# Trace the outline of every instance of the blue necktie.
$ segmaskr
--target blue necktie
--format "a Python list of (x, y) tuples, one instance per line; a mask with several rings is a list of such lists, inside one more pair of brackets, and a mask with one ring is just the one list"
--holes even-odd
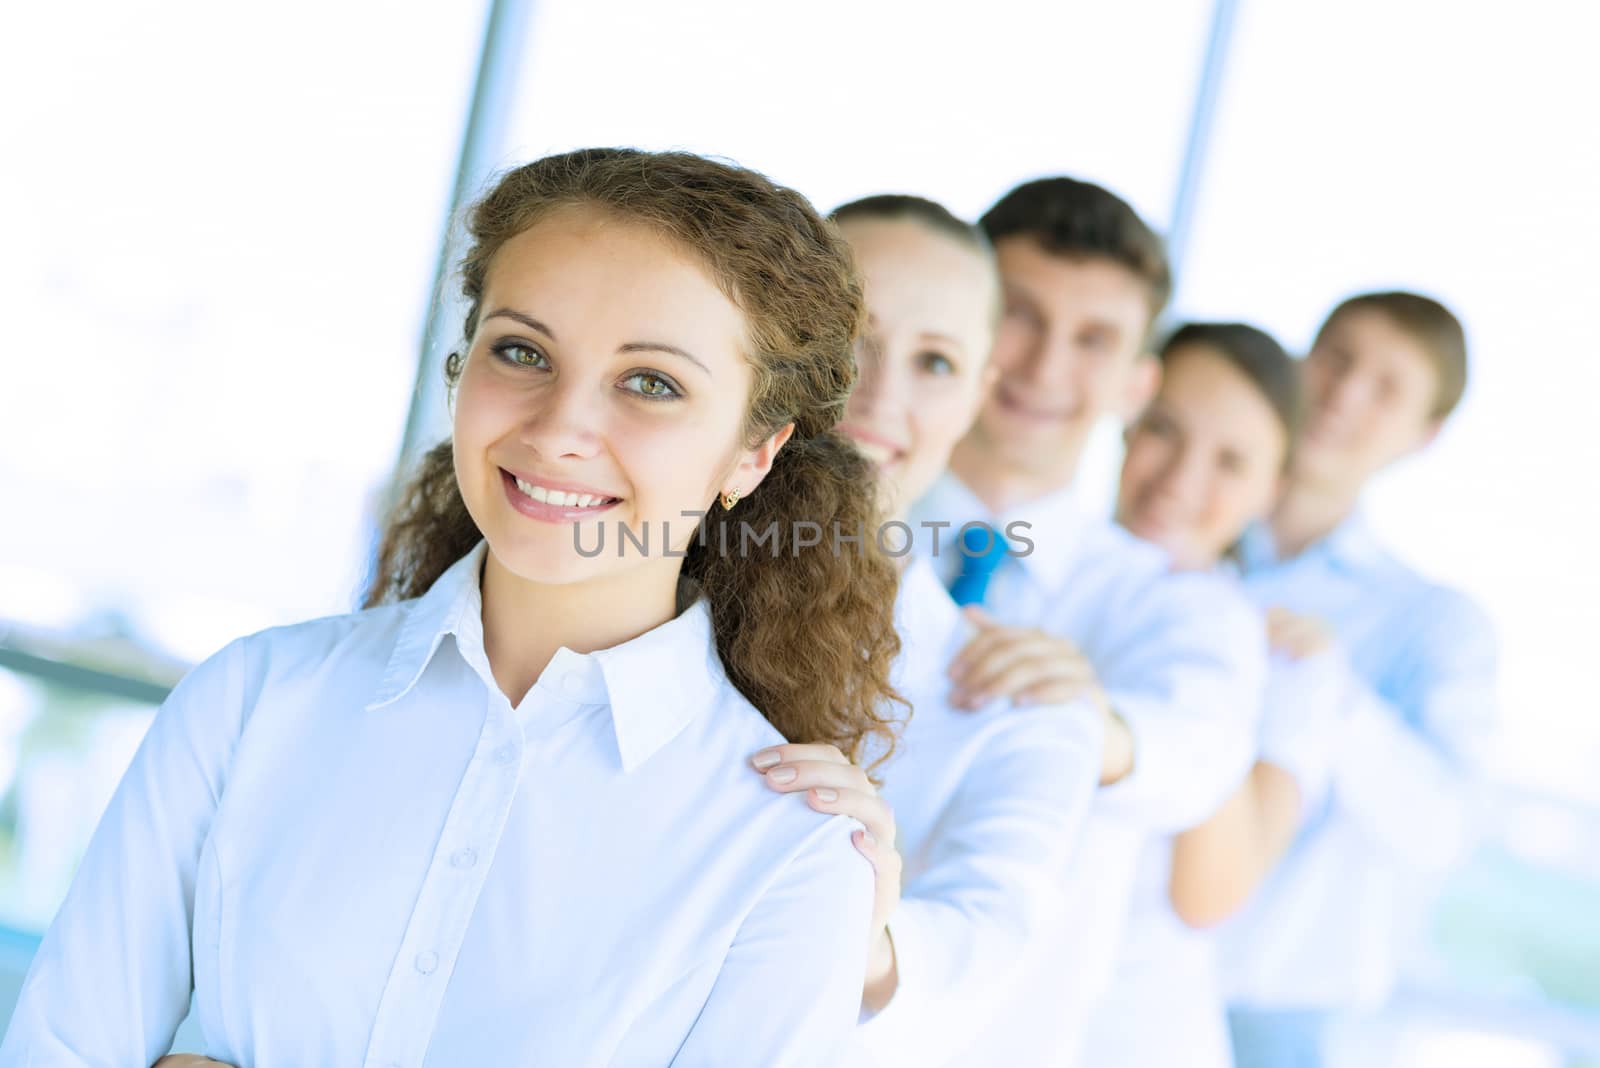
[(958, 605), (981, 604), (994, 571), (1007, 554), (1008, 543), (1000, 531), (980, 526), (972, 526), (963, 531), (960, 569), (950, 586), (951, 597)]

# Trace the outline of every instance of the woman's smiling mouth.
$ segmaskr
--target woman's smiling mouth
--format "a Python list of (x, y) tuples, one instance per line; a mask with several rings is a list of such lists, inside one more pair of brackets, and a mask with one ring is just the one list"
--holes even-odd
[(621, 503), (621, 498), (601, 493), (591, 488), (571, 485), (557, 486), (544, 481), (535, 481), (501, 468), (501, 478), (512, 506), (523, 515), (549, 522), (569, 522), (597, 515)]

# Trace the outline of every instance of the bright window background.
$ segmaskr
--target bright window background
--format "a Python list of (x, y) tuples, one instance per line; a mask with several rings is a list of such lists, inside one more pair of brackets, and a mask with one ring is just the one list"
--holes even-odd
[(763, 5), (734, 0), (709, 0), (689, 5), (642, 4), (632, 0), (551, 0), (538, 4), (520, 99), (511, 123), (507, 155), (516, 161), (575, 146), (605, 143), (684, 148), (727, 156), (801, 190), (825, 210), (851, 198), (886, 189), (921, 189), (959, 212), (976, 215), (1019, 178), (1071, 170), (1115, 185), (1158, 221), (1164, 221), (1174, 189), (1211, 7), (1209, 0), (1136, 0), (1124, 3), (864, 3), (830, 0), (803, 5)]
[(0, 78), (7, 156), (0, 207), (0, 291), (5, 294), (4, 386), (0, 388), (0, 485), (10, 506), (0, 530), (0, 616), (53, 628), (123, 630), (188, 663), (201, 659), (241, 632), (350, 609), (364, 573), (374, 505), (396, 457), (482, 30), (482, 7), (434, 4), (397, 19), (388, 4), (294, 0), (252, 9), (183, 0), (158, 4), (29, 4), (23, 32), (6, 32)]

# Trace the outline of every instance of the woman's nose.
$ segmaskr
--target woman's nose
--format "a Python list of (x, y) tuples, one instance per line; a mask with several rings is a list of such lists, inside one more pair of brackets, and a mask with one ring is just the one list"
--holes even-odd
[(519, 429), (519, 436), (522, 442), (545, 457), (587, 458), (598, 453), (605, 434), (605, 413), (596, 384), (576, 379), (558, 379), (529, 398)]

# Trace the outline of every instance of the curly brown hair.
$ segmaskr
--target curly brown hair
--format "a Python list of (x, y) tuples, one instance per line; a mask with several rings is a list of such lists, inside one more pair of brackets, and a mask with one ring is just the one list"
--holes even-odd
[[(732, 512), (713, 506), (681, 565), (679, 603), (708, 598), (717, 650), (728, 677), (780, 733), (790, 741), (827, 742), (859, 760), (871, 740), (875, 767), (893, 750), (896, 706), (906, 704), (890, 683), (890, 668), (901, 647), (892, 619), (899, 575), (872, 535), (879, 523), (873, 473), (864, 458), (835, 430), (855, 379), (853, 344), (864, 320), (861, 287), (848, 246), (801, 195), (749, 170), (685, 153), (602, 148), (551, 156), (507, 172), (467, 216), (472, 244), (460, 266), (468, 309), (463, 335), (470, 347), (492, 259), (503, 244), (557, 210), (579, 207), (601, 210), (650, 227), (697, 254), (724, 293), (745, 315), (753, 385), (744, 430), (751, 447), (792, 422), (795, 429), (758, 489)], [(450, 441), (428, 451), (385, 526), (367, 606), (418, 596), (481, 538), (456, 485)], [(797, 530), (811, 522), (825, 531), (868, 534), (845, 553), (834, 540), (796, 539)], [(761, 532), (776, 529), (778, 542), (766, 552), (723, 551), (741, 545), (739, 525)], [(445, 363), (446, 383), (454, 390), (463, 361), (454, 353)]]

